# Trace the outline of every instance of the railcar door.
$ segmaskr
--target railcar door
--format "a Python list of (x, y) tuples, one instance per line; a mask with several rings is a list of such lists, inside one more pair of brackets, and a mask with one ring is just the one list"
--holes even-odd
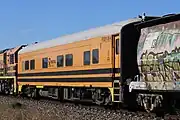
[(120, 79), (120, 37), (118, 33), (117, 35), (113, 36), (113, 42), (114, 46), (113, 44), (114, 48), (113, 46), (114, 50), (114, 67), (113, 65), (114, 71), (114, 76), (115, 78), (113, 79), (118, 80)]
[(113, 82), (114, 98), (114, 102), (122, 102), (121, 91), (120, 76), (120, 36), (118, 33), (116, 36), (115, 34), (112, 38), (114, 39), (112, 39), (113, 51), (113, 69), (114, 69), (113, 73), (113, 77), (114, 81)]

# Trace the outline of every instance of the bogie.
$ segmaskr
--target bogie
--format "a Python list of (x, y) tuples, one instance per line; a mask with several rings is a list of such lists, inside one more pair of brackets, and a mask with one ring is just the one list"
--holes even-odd
[(66, 100), (75, 101), (84, 101), (94, 103), (100, 105), (108, 105), (112, 104), (112, 96), (109, 90), (110, 89), (100, 88), (80, 88), (62, 87), (51, 87), (47, 86), (44, 88), (42, 89), (34, 87), (36, 86), (31, 86), (25, 85), (27, 86), (23, 86), (21, 91), (21, 95), (32, 98), (48, 97), (49, 98), (56, 99), (62, 101)]

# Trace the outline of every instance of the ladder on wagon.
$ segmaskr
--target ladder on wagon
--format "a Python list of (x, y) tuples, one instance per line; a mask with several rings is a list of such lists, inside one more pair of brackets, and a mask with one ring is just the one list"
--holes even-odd
[(121, 86), (120, 81), (121, 80), (114, 80), (113, 85), (113, 92), (114, 102), (118, 102), (116, 103), (122, 102)]

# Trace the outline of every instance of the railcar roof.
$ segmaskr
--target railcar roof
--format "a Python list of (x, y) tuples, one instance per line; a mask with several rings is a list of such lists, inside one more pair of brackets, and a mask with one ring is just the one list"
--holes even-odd
[(1, 54), (13, 48), (7, 48), (9, 49), (0, 50), (0, 54)]
[(121, 28), (126, 25), (130, 23), (139, 21), (142, 19), (138, 18), (134, 18), (130, 19), (115, 23), (107, 25), (100, 27), (95, 28), (80, 32), (71, 34), (69, 35), (63, 36), (50, 40), (34, 44), (28, 46), (19, 51), (19, 54), (30, 52), (42, 49), (47, 48), (53, 47), (59, 45), (70, 43), (82, 40), (84, 40), (101, 36), (109, 35), (118, 33), (119, 31), (120, 33)]
[(141, 29), (147, 27), (156, 26), (154, 25), (164, 24), (175, 21), (179, 21), (180, 19), (180, 14), (169, 14), (165, 15), (161, 17), (157, 17), (157, 18), (146, 21), (139, 23), (138, 23), (134, 25), (138, 27), (137, 28)]

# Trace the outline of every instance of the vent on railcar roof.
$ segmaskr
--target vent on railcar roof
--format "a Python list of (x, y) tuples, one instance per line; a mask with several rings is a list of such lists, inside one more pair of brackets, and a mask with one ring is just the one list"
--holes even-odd
[(146, 21), (154, 19), (159, 18), (158, 16), (147, 16), (146, 13), (141, 14), (143, 15), (137, 15), (139, 16), (137, 17), (142, 19), (142, 21)]
[(177, 15), (175, 14), (167, 14), (165, 15), (161, 16), (163, 17), (167, 17)]

